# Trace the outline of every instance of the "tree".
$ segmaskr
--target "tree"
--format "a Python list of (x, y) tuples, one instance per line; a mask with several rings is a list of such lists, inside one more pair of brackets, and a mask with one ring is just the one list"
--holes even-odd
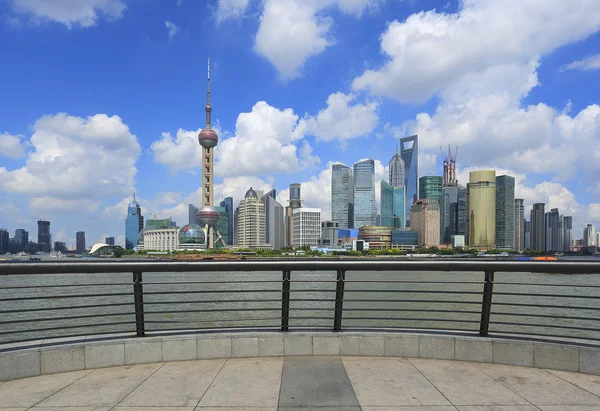
[(116, 258), (120, 258), (125, 254), (125, 250), (121, 247), (116, 247), (114, 250), (114, 257)]

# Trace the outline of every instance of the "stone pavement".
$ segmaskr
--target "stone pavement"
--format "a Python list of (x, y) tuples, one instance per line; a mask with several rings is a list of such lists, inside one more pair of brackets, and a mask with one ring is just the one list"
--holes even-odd
[(207, 411), (318, 411), (540, 411), (585, 411), (600, 410), (600, 377), (575, 373), (502, 365), (438, 360), (371, 357), (308, 357), (221, 359), (142, 364), (47, 375), (0, 383), (0, 411), (13, 410), (120, 411), (168, 410)]

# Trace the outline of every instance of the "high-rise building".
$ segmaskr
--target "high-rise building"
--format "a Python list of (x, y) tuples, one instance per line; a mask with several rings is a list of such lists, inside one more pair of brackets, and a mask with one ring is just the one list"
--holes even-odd
[[(401, 157), (404, 162), (405, 170), (405, 181), (404, 185), (406, 186), (406, 206), (408, 210), (417, 201), (418, 191), (418, 136), (416, 135), (411, 136), (400, 139)], [(410, 227), (410, 220), (408, 217), (406, 226)]]
[(0, 228), (0, 252), (4, 252), (8, 251), (9, 248), (10, 238), (8, 230), (4, 229), (5, 228)]
[(405, 185), (394, 187), (386, 181), (382, 179), (380, 187), (380, 201), (381, 205), (380, 222), (375, 224), (377, 225), (396, 228), (400, 229), (405, 227), (406, 214), (405, 205)]
[(106, 237), (105, 240), (105, 244), (109, 245), (113, 245), (114, 247), (115, 243), (115, 238), (113, 237)]
[(250, 248), (261, 247), (265, 246), (265, 215), (264, 206), (258, 197), (256, 191), (250, 188), (246, 193), (244, 198), (237, 207), (235, 215), (235, 230), (234, 237), (236, 245), (241, 247)]
[(285, 234), (284, 243), (286, 247), (293, 247), (293, 212), (296, 208), (300, 208), (302, 206), (301, 193), (301, 183), (292, 183), (289, 187), (289, 205), (285, 209)]
[(546, 251), (545, 236), (545, 203), (534, 203), (530, 214), (531, 230), (531, 238), (530, 249), (540, 251)]
[(278, 250), (284, 247), (284, 208), (276, 199), (276, 191), (274, 188), (260, 198), (263, 204), (265, 215), (265, 242), (273, 247), (274, 250)]
[(321, 237), (321, 208), (308, 208), (302, 207), (294, 209), (293, 214), (294, 223), (293, 224), (293, 246), (297, 248), (309, 246), (310, 247), (318, 246), (319, 241)]
[(15, 235), (14, 237), (16, 242), (19, 246), (24, 247), (29, 241), (29, 232), (24, 229), (16, 229), (15, 231)]
[(225, 208), (228, 216), (228, 225), (227, 230), (228, 238), (227, 245), (233, 245), (234, 237), (233, 232), (234, 220), (233, 213), (234, 215), (233, 201), (233, 197), (227, 197), (222, 201), (220, 203), (220, 207)]
[(495, 221), (495, 247), (502, 249), (508, 249), (512, 250), (517, 248), (514, 241), (515, 233), (515, 228), (514, 224), (515, 218), (515, 181), (514, 177), (506, 175), (496, 177)]
[(85, 242), (85, 232), (81, 231), (77, 232), (76, 233), (76, 253), (81, 254), (85, 253), (86, 249)]
[(405, 169), (405, 165), (404, 161), (400, 155), (396, 147), (396, 152), (392, 158), (389, 162), (389, 182), (392, 187), (397, 187), (406, 185)]
[(562, 222), (560, 218), (559, 210), (556, 208), (554, 208), (550, 211), (545, 213), (545, 251), (562, 251), (562, 243), (563, 233)]
[(440, 208), (439, 201), (425, 198), (423, 199), (419, 199), (411, 208), (410, 212), (412, 225), (410, 230), (418, 232), (418, 244), (425, 247), (438, 246), (440, 237)]
[(597, 245), (596, 242), (596, 231), (595, 226), (591, 224), (587, 224), (585, 228), (584, 227), (583, 240), (583, 246), (586, 247), (591, 247)]
[(524, 199), (515, 199), (514, 202), (514, 249), (520, 252), (524, 250), (525, 246), (524, 225)]
[(205, 128), (201, 130), (198, 136), (198, 141), (202, 149), (203, 178), (202, 179), (202, 205), (199, 210), (197, 216), (201, 226), (205, 231), (205, 237), (208, 239), (207, 244), (208, 249), (214, 248), (215, 230), (220, 216), (219, 212), (214, 206), (213, 188), (214, 172), (214, 149), (218, 143), (218, 136), (211, 126), (211, 116), (212, 108), (210, 100), (210, 60), (208, 60), (207, 93), (207, 101), (205, 107), (206, 121)]
[(354, 184), (354, 226), (358, 228), (364, 225), (374, 225), (377, 214), (375, 196), (375, 183), (374, 172), (375, 164), (373, 160), (367, 159), (354, 164), (353, 168)]
[(527, 250), (531, 250), (531, 221), (524, 220), (524, 249)]
[(568, 252), (572, 251), (572, 216), (564, 216), (563, 221), (563, 251)]
[(137, 246), (139, 233), (144, 227), (144, 219), (141, 213), (141, 209), (140, 205), (136, 200), (134, 195), (133, 201), (129, 203), (128, 208), (128, 214), (126, 218), (125, 237), (125, 243), (126, 249), (132, 249)]
[(188, 209), (188, 224), (194, 224), (199, 226), (200, 224), (197, 214), (199, 209), (194, 205), (193, 204), (189, 204)]
[(442, 192), (441, 217), (442, 223), (442, 243), (447, 244), (451, 244), (452, 240), (452, 236), (465, 236), (467, 228), (467, 193), (465, 187), (459, 185), (443, 187)]
[(354, 194), (352, 169), (342, 164), (334, 164), (332, 167), (332, 175), (331, 190), (332, 194), (331, 203), (331, 210), (332, 220), (339, 223), (340, 228), (347, 229), (353, 227), (354, 207), (353, 200)]
[(50, 252), (51, 248), (50, 222), (48, 221), (38, 220), (37, 224), (38, 226), (38, 243), (39, 251), (47, 253)]
[(489, 248), (495, 247), (496, 209), (496, 178), (494, 170), (482, 170), (469, 172), (468, 195), (468, 245), (472, 247)]
[(215, 208), (219, 213), (219, 218), (215, 227), (216, 230), (213, 230), (213, 240), (214, 248), (223, 248), (229, 244), (230, 240), (229, 236), (228, 229), (230, 225), (229, 220), (229, 213), (225, 207), (220, 206)]
[(67, 253), (68, 251), (66, 245), (66, 243), (64, 242), (55, 241), (54, 243), (54, 247), (53, 248), (55, 252)]
[[(440, 176), (424, 176), (419, 178), (419, 199), (428, 199), (438, 201), (439, 206), (441, 211), (442, 207), (443, 197), (443, 178)], [(443, 213), (440, 219), (440, 244), (443, 240), (443, 228), (444, 224), (443, 219)]]

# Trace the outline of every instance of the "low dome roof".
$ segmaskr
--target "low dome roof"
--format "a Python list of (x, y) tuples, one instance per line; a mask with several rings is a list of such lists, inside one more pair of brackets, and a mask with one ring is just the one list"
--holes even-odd
[(258, 196), (255, 190), (254, 191), (252, 187), (246, 192), (245, 197), (246, 198), (258, 198)]
[(204, 231), (198, 224), (191, 223), (182, 227), (179, 232), (179, 244), (204, 244), (206, 239)]

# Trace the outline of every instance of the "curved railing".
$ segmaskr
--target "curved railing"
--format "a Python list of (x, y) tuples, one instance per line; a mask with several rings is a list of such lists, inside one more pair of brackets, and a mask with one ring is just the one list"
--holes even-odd
[(600, 337), (600, 262), (442, 261), (331, 260), (299, 260), (175, 262), (145, 261), (126, 262), (114, 261), (28, 263), (0, 263), (0, 350), (9, 343), (21, 343), (34, 340), (107, 334), (143, 337), (169, 331), (272, 330), (387, 331), (414, 331), (491, 337), (528, 338), (577, 341), (579, 345), (597, 345)]

